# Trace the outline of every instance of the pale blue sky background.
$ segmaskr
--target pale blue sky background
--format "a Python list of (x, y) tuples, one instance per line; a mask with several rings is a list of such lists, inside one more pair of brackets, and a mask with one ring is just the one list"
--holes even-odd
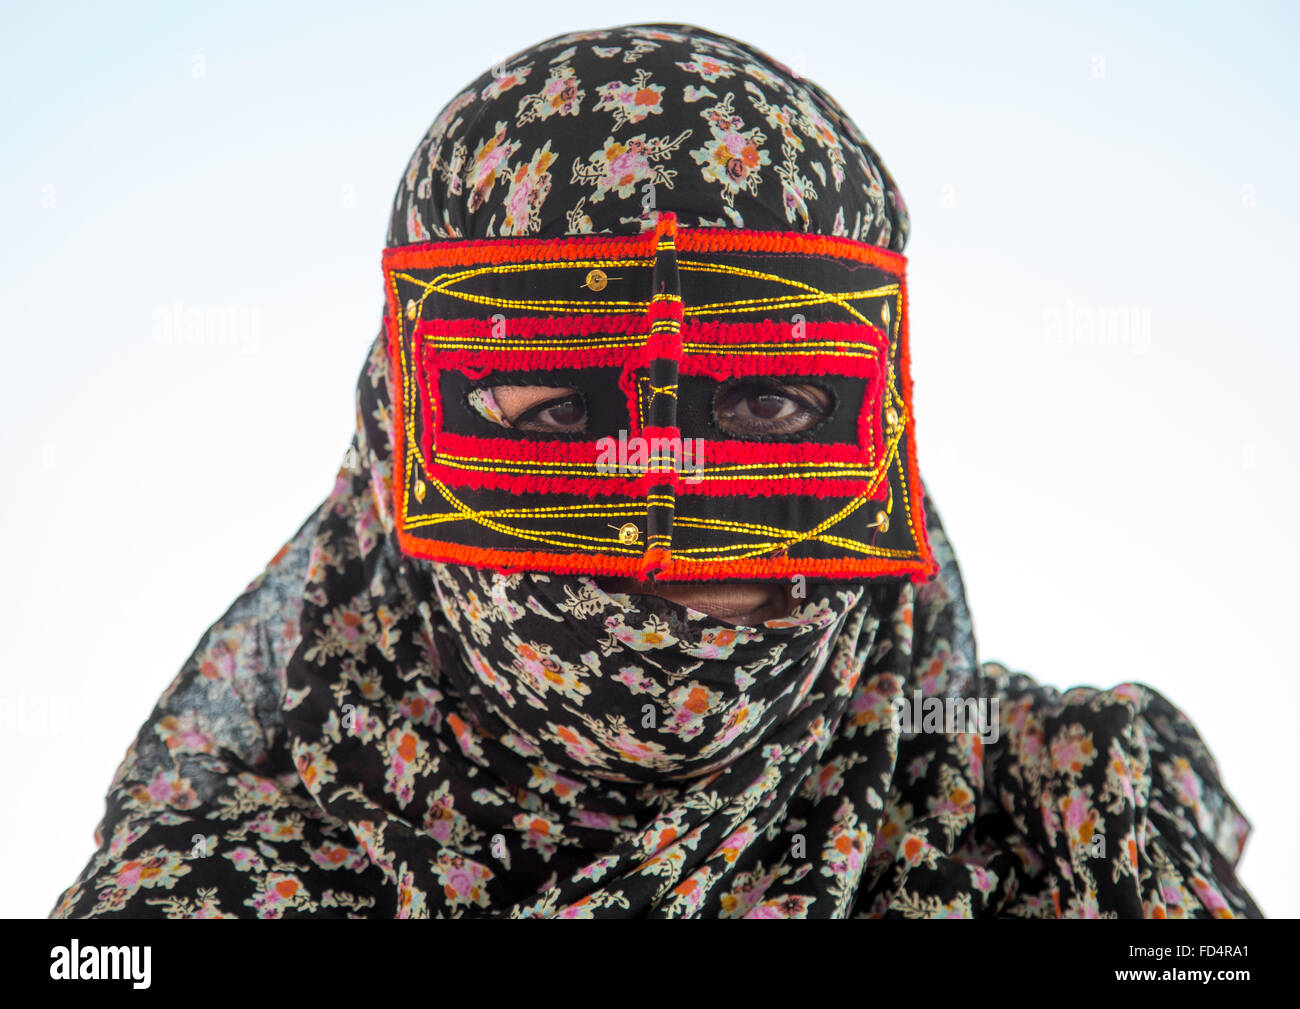
[[(909, 270), (919, 457), (963, 566), (982, 654), (1060, 686), (1145, 681), (1190, 713), (1217, 757), (1228, 788), (1256, 826), (1240, 874), (1269, 915), (1300, 915), (1294, 749), (1297, 732), (1297, 397), (1298, 17), (1285, 3), (1050, 4), (648, 4), (626, 19), (606, 5), (383, 3), (270, 5), (74, 4), (0, 14), (0, 306), (8, 380), (0, 416), (5, 492), (0, 498), (0, 763), (8, 805), (0, 854), (11, 867), (0, 914), (44, 916), (90, 855), (105, 790), (130, 740), (200, 636), (327, 493), (353, 427), (352, 388), (382, 311), (379, 259), (391, 195), (412, 148), (444, 102), (496, 59), (553, 34), (634, 20), (686, 20), (747, 40), (799, 69), (835, 95), (872, 140), (901, 186), (913, 217)], [(188, 347), (157, 341), (176, 306), (244, 312), (250, 338)], [(1086, 327), (1107, 316), (1130, 324), (1106, 344)]]

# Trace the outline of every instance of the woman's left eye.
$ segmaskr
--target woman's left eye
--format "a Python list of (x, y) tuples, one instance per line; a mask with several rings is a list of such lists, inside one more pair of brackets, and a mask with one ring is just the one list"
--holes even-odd
[(821, 422), (831, 410), (831, 396), (828, 390), (816, 385), (782, 385), (754, 382), (744, 382), (720, 388), (714, 397), (714, 416), (719, 426), (726, 432), (741, 436), (785, 435), (809, 430)]

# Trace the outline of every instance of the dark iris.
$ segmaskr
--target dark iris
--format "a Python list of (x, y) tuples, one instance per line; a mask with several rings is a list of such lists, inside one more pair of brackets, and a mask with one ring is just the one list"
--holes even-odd
[(833, 403), (828, 390), (816, 385), (780, 383), (769, 379), (754, 379), (721, 386), (714, 397), (714, 418), (724, 432), (743, 437), (788, 435), (809, 430), (818, 425), (828, 414)]
[(544, 433), (571, 433), (585, 430), (587, 414), (585, 402), (580, 393), (567, 393), (561, 396), (535, 405), (513, 420), (513, 425), (516, 429)]

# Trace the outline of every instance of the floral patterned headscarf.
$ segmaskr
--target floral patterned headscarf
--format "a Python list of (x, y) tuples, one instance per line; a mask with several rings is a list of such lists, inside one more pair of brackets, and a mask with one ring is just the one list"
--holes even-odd
[(841, 236), (902, 252), (910, 225), (901, 195), (876, 153), (838, 103), (815, 84), (746, 44), (692, 26), (641, 25), (564, 35), (532, 47), (490, 69), (448, 102), (416, 149), (397, 192), (387, 238), (390, 247), (443, 239), (632, 232), (653, 227), (653, 208), (673, 210), (684, 227), (717, 225), (758, 230), (789, 230)]
[[(924, 504), (939, 575), (921, 586), (898, 578), (812, 585), (791, 615), (755, 628), (733, 626), (663, 599), (606, 592), (589, 577), (495, 572), (409, 559), (396, 546), (393, 513), (392, 374), (379, 338), (358, 383), (358, 429), (329, 498), (201, 642), (118, 769), (91, 862), (60, 898), (53, 916), (632, 916), (687, 917), (1259, 916), (1233, 872), (1249, 829), (1190, 722), (1154, 690), (1135, 684), (1060, 692), (996, 665), (979, 666), (959, 572), (931, 499)], [(514, 56), (455, 96), (418, 147), (396, 197), (388, 245), (453, 238), (639, 231), (666, 209), (690, 224), (835, 233), (901, 251), (907, 237), (907, 214), (890, 176), (844, 112), (816, 86), (746, 45), (687, 25), (644, 25), (561, 36)], [(993, 717), (953, 721), (970, 703)]]

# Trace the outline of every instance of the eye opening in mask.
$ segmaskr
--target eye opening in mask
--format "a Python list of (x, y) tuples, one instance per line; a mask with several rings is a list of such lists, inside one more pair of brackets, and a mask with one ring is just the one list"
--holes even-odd
[(547, 386), (535, 382), (512, 384), (498, 381), (494, 383), (484, 383), (471, 389), (468, 394), (468, 406), (480, 416), (503, 427), (543, 435), (569, 435), (582, 433), (587, 430), (588, 408), (583, 392), (572, 386)]
[(747, 440), (786, 441), (802, 439), (826, 424), (834, 414), (838, 399), (830, 387), (819, 383), (779, 376), (756, 375), (734, 378), (720, 384), (713, 397), (712, 418), (716, 427), (732, 437)]

